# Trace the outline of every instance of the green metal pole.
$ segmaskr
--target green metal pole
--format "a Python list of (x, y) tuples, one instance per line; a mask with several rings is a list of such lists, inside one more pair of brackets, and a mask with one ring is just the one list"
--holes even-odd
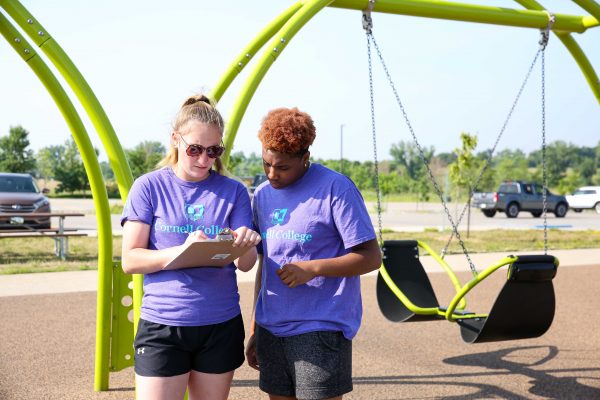
[[(600, 81), (591, 63), (581, 48), (572, 36), (566, 32), (554, 32), (559, 39), (567, 49), (575, 60), (583, 74), (599, 104), (600, 102)], [(576, 2), (587, 11), (591, 13), (597, 18), (600, 16), (600, 7), (592, 1), (577, 0)], [(514, 0), (527, 9), (544, 10), (543, 6), (534, 0)]]
[(227, 124), (225, 130), (226, 134), (224, 142), (227, 150), (222, 157), (225, 164), (227, 164), (229, 157), (229, 152), (232, 147), (234, 141), (241, 121), (251, 99), (261, 81), (277, 58), (297, 32), (317, 13), (329, 4), (333, 0), (309, 0), (300, 8), (294, 14), (276, 34), (265, 50), (243, 86), (239, 95), (234, 104)]
[(122, 199), (125, 200), (133, 180), (125, 155), (112, 126), (100, 103), (84, 78), (77, 68), (60, 46), (34, 17), (29, 11), (16, 0), (0, 0), (0, 5), (26, 33), (43, 51), (65, 79), (85, 109), (101, 140), (107, 153), (111, 166), (114, 172)]
[[(0, 5), (33, 40), (49, 58), (67, 82), (85, 109), (101, 140), (106, 151), (118, 185), (122, 200), (124, 203), (133, 180), (132, 175), (124, 153), (112, 126), (101, 105), (84, 78), (74, 64), (58, 44), (32, 15), (16, 0), (0, 0)], [(105, 264), (99, 264), (98, 277), (98, 306), (102, 313), (97, 315), (98, 321), (110, 321), (112, 278), (112, 266), (105, 268)], [(102, 344), (109, 339), (110, 331), (103, 328), (101, 336), (97, 336), (97, 351), (100, 355), (96, 360), (100, 359), (103, 365), (95, 370), (95, 390), (108, 390), (108, 348)], [(139, 309), (141, 302), (143, 277), (135, 274), (133, 278), (134, 286), (134, 326), (139, 318)], [(102, 256), (112, 259), (112, 240), (109, 249), (98, 249), (107, 253)]]
[[(68, 96), (58, 81), (44, 62), (37, 54), (33, 48), (0, 12), (0, 29), (1, 33), (34, 72), (46, 88), (58, 107), (69, 127), (82, 158), (92, 191), (98, 227), (98, 270), (112, 269), (112, 232), (109, 203), (100, 167), (92, 144), (81, 120)], [(104, 318), (98, 318), (96, 329), (96, 336), (103, 339), (97, 340), (96, 359), (96, 370), (100, 371), (97, 377), (103, 378), (95, 383), (96, 390), (108, 390), (108, 373), (110, 318), (110, 306), (98, 300), (97, 307), (97, 315)], [(103, 286), (104, 282), (99, 280), (98, 293), (111, 289)]]
[[(544, 28), (547, 23), (547, 14), (541, 11), (512, 9), (501, 7), (486, 6), (433, 0), (376, 0), (373, 11), (378, 12), (442, 19), (521, 27), (536, 28)], [(600, 22), (595, 18), (587, 16), (583, 17), (563, 14), (556, 14), (555, 30), (581, 33), (590, 27), (597, 26)], [(330, 7), (363, 10), (367, 8), (368, 0), (335, 0)]]
[(600, 82), (599, 78), (590, 62), (583, 51), (575, 40), (567, 33), (556, 33), (558, 37), (574, 58), (583, 74), (599, 104), (600, 104)]
[(262, 46), (285, 24), (298, 9), (302, 7), (302, 1), (298, 1), (283, 12), (272, 21), (258, 34), (234, 60), (227, 69), (215, 86), (211, 94), (211, 98), (218, 102), (235, 78), (245, 67)]
[(486, 269), (476, 277), (471, 280), (466, 284), (462, 288), (454, 297), (451, 301), (446, 310), (445, 316), (447, 320), (453, 322), (457, 319), (454, 315), (454, 312), (458, 305), (470, 290), (494, 272), (500, 268), (504, 266), (512, 263), (517, 261), (518, 257), (512, 256), (502, 258), (496, 263)]
[(600, 5), (598, 5), (595, 1), (589, 0), (573, 0), (573, 2), (580, 6), (582, 8), (586, 11), (590, 13), (596, 20), (600, 20)]

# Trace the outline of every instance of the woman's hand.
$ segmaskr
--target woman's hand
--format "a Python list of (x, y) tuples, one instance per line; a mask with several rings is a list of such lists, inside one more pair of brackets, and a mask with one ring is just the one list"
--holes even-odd
[(234, 238), (233, 247), (239, 247), (248, 248), (248, 250), (234, 262), (237, 268), (242, 271), (245, 272), (249, 271), (255, 265), (257, 258), (257, 253), (256, 246), (261, 240), (260, 234), (244, 226), (237, 229), (233, 232)]
[(260, 243), (261, 239), (260, 234), (244, 226), (242, 226), (234, 231), (234, 238), (233, 247), (254, 247)]
[(245, 353), (248, 364), (250, 367), (256, 370), (259, 370), (259, 364), (256, 351), (256, 334), (251, 334), (248, 340)]
[(187, 237), (184, 244), (188, 244), (205, 240), (209, 239), (208, 238), (205, 233), (201, 230), (195, 230), (197, 231), (190, 232)]
[(297, 261), (299, 262), (295, 262), (286, 264), (276, 271), (278, 275), (284, 284), (291, 288), (304, 284), (313, 279), (317, 275), (309, 270), (309, 262)]

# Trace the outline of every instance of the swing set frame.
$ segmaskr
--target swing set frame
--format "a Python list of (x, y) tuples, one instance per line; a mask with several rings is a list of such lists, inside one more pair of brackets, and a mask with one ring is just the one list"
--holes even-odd
[[(81, 155), (90, 184), (97, 216), (98, 234), (98, 285), (94, 390), (104, 391), (109, 389), (109, 373), (133, 365), (131, 345), (141, 302), (143, 277), (139, 275), (130, 276), (123, 274), (118, 261), (113, 260), (112, 231), (108, 198), (100, 168), (89, 136), (71, 99), (54, 73), (36, 51), (37, 46), (70, 87), (96, 131), (108, 156), (123, 202), (127, 197), (133, 179), (125, 154), (109, 119), (91, 88), (68, 55), (34, 16), (17, 0), (0, 0), (0, 33), (33, 71), (53, 99), (67, 123)], [(330, 7), (361, 11), (367, 8), (368, 0), (299, 0), (278, 15), (244, 48), (225, 71), (210, 95), (216, 101), (220, 100), (235, 79), (264, 46), (263, 51), (242, 87), (233, 105), (226, 128), (224, 162), (227, 163), (240, 123), (255, 92), (269, 69), (299, 30), (319, 12), (326, 7)], [(514, 0), (524, 9), (512, 9), (434, 0), (378, 0), (373, 10), (375, 12), (538, 29), (546, 27), (548, 18), (543, 6), (534, 0)], [(553, 32), (568, 50), (578, 64), (596, 99), (600, 102), (600, 81), (590, 62), (571, 34), (580, 33), (600, 25), (600, 5), (594, 0), (572, 0), (589, 14), (579, 16), (575, 15), (557, 14)]]

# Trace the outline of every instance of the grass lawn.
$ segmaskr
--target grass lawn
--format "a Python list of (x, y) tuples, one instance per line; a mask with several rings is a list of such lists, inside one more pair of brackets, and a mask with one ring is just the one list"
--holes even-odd
[[(54, 254), (54, 241), (48, 238), (4, 239), (0, 240), (0, 274), (82, 270), (97, 269), (97, 237), (74, 237), (69, 239), (69, 258), (65, 261), (58, 259)], [(486, 231), (472, 231), (469, 238), (463, 237), (468, 250), (473, 253), (500, 252), (509, 255), (512, 251), (543, 250), (543, 230), (488, 230)], [(563, 249), (596, 248), (600, 242), (600, 231), (582, 231), (548, 230), (548, 242), (549, 250)], [(422, 240), (431, 246), (435, 251), (440, 252), (450, 237), (450, 231), (442, 232), (427, 230), (423, 232), (384, 232), (384, 240), (401, 239)], [(113, 240), (114, 257), (120, 257), (121, 249), (121, 236), (116, 236)], [(454, 239), (449, 249), (449, 254), (462, 253), (458, 240)]]

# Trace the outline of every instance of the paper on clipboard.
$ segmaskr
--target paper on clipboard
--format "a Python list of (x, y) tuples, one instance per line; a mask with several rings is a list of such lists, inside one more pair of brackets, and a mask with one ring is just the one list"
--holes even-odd
[(193, 242), (183, 249), (181, 253), (167, 264), (163, 269), (167, 270), (198, 267), (221, 267), (229, 264), (252, 248), (250, 247), (232, 247), (233, 241), (210, 239), (205, 241)]

